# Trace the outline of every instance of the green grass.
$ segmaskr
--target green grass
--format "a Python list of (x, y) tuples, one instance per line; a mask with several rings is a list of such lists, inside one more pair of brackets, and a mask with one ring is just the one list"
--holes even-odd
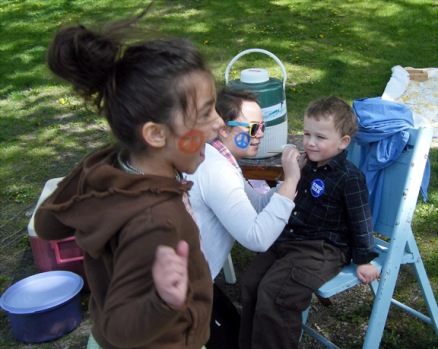
[[(175, 1), (156, 1), (152, 12), (142, 22), (145, 31), (151, 29), (164, 35), (188, 38), (203, 52), (213, 71), (218, 87), (223, 86), (225, 69), (235, 55), (248, 48), (263, 48), (275, 54), (283, 63), (287, 72), (286, 94), (290, 132), (299, 132), (302, 126), (301, 117), (306, 107), (312, 100), (329, 95), (337, 95), (350, 102), (357, 98), (381, 96), (394, 65), (418, 67), (436, 67), (438, 50), (438, 9), (436, 0), (373, 1), (343, 0), (322, 1), (298, 0), (207, 1), (197, 0)], [(29, 249), (26, 237), (26, 225), (46, 179), (65, 175), (89, 151), (111, 140), (105, 121), (82, 104), (65, 84), (53, 78), (45, 64), (46, 49), (57, 27), (64, 23), (80, 23), (88, 24), (120, 18), (139, 12), (139, 2), (131, 0), (118, 1), (90, 0), (61, 1), (37, 0), (0, 0), (0, 162), (0, 204), (2, 208), (0, 216), (0, 290), (4, 290), (14, 277), (14, 271), (2, 266), (5, 256)], [(434, 291), (438, 291), (438, 149), (432, 149), (430, 156), (433, 169), (428, 203), (418, 202), (414, 220), (414, 229)], [(243, 56), (233, 65), (229, 79), (238, 79), (240, 70), (250, 67), (265, 67), (273, 77), (283, 78), (276, 62), (266, 55), (256, 53)], [(390, 323), (394, 330), (385, 332), (382, 348), (403, 347), (405, 337), (400, 338), (400, 332)], [(420, 327), (429, 345), (436, 339), (428, 327)], [(417, 323), (411, 320), (405, 328), (416, 328)], [(15, 345), (0, 341), (0, 347)], [(5, 320), (0, 316), (1, 328)], [(405, 292), (409, 298), (409, 286)]]

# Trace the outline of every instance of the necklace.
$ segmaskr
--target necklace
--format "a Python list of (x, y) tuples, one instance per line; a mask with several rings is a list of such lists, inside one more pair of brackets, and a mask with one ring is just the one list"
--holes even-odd
[(140, 170), (135, 167), (127, 160), (126, 162), (126, 166), (135, 174), (145, 175), (144, 174), (144, 172)]
[[(122, 156), (123, 155), (119, 152), (117, 156), (117, 160), (119, 164), (123, 171), (129, 174), (135, 174), (144, 175), (144, 172), (133, 166), (129, 161), (130, 160), (123, 161)], [(175, 170), (175, 179), (179, 181), (179, 182), (183, 182), (183, 179), (179, 171)]]
[(122, 156), (120, 152), (119, 151), (117, 158), (119, 164), (123, 171), (129, 174), (135, 174), (144, 175), (144, 172), (140, 170), (135, 167), (127, 160), (125, 162), (122, 160)]

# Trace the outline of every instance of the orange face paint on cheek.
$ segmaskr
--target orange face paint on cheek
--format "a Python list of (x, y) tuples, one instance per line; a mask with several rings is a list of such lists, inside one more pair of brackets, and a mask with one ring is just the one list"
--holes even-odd
[(191, 154), (198, 152), (204, 144), (205, 142), (205, 136), (203, 132), (199, 130), (190, 130), (179, 139), (178, 143), (178, 147), (180, 151), (184, 153)]

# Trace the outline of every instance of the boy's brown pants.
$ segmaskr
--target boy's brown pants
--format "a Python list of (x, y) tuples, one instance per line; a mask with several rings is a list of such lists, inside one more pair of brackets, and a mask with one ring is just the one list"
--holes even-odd
[(338, 248), (321, 240), (315, 241), (293, 241), (275, 244), (266, 252), (258, 254), (248, 267), (243, 277), (241, 293), (242, 311), (239, 339), (239, 349), (297, 348), (301, 334), (302, 318), (302, 313), (310, 304), (313, 291), (339, 273), (342, 268), (347, 262), (344, 253)]

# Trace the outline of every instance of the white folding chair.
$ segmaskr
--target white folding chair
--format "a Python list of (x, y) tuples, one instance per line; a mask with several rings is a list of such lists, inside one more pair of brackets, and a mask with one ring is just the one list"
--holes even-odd
[[(374, 295), (374, 301), (364, 341), (363, 348), (374, 349), (379, 348), (391, 303), (432, 326), (438, 336), (438, 308), (412, 229), (411, 224), (418, 197), (432, 138), (432, 129), (428, 128), (409, 129), (410, 138), (406, 147), (397, 160), (384, 169), (384, 179), (382, 197), (374, 229), (382, 238), (376, 237), (376, 249), (380, 256), (372, 262), (380, 269), (380, 279), (373, 282), (370, 287)], [(413, 269), (428, 311), (428, 316), (394, 299), (393, 295), (401, 264), (409, 264)], [(319, 297), (330, 298), (361, 283), (355, 275), (355, 265), (351, 264), (344, 267), (338, 275), (323, 285), (316, 293)], [(303, 314), (303, 331), (329, 348), (339, 348), (306, 324), (309, 308)], [(360, 157), (360, 146), (353, 142), (349, 149), (349, 159), (358, 165)]]
[(223, 270), (226, 282), (229, 284), (234, 284), (236, 281), (236, 277), (233, 263), (232, 259), (231, 254), (228, 254), (227, 260), (225, 262), (223, 266)]

